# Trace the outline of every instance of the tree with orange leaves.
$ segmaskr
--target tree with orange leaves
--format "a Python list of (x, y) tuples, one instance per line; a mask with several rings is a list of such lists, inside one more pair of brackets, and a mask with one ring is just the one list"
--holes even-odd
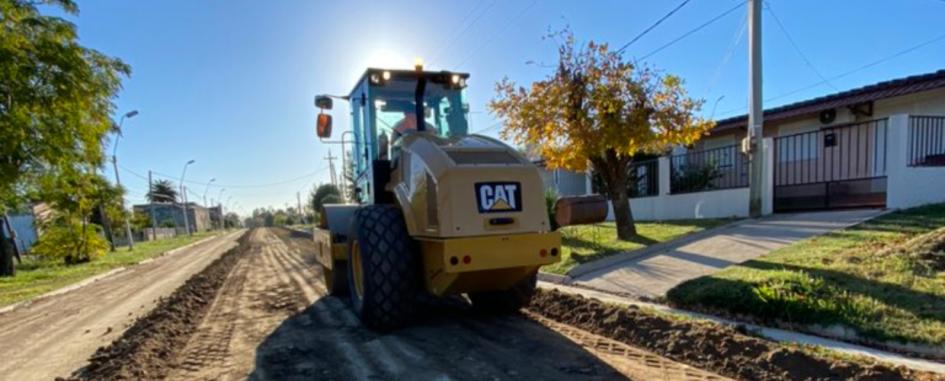
[(705, 101), (689, 98), (680, 77), (661, 74), (655, 70), (626, 61), (617, 53), (610, 51), (607, 45), (590, 42), (583, 48), (576, 48), (573, 35), (566, 30), (558, 34), (564, 38), (559, 47), (559, 60), (556, 70), (543, 80), (532, 83), (530, 88), (520, 87), (506, 78), (496, 84), (497, 95), (489, 104), (490, 110), (505, 121), (502, 137), (535, 149), (551, 169), (561, 168), (574, 171), (585, 171), (589, 166), (599, 175), (605, 186), (603, 192), (613, 203), (619, 239), (628, 240), (637, 234), (630, 206), (627, 185), (632, 176), (629, 171), (637, 155), (662, 154), (675, 145), (691, 145), (712, 127), (713, 123), (695, 115)]

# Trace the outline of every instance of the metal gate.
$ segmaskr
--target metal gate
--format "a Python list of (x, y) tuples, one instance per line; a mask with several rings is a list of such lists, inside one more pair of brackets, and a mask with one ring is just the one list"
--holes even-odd
[(887, 118), (830, 127), (819, 130), (774, 138), (774, 212), (825, 209), (867, 207), (884, 207), (886, 202), (886, 164)]

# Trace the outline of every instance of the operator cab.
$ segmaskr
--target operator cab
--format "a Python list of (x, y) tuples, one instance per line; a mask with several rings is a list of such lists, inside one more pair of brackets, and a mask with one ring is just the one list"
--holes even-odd
[[(354, 145), (349, 158), (353, 164), (356, 187), (355, 193), (360, 203), (386, 203), (390, 201), (383, 187), (388, 181), (391, 169), (397, 164), (402, 136), (416, 133), (430, 134), (445, 138), (461, 137), (468, 134), (468, 105), (465, 95), (466, 82), (470, 74), (441, 71), (437, 72), (424, 71), (418, 66), (417, 70), (393, 70), (368, 68), (347, 97), (338, 97), (350, 102), (351, 130), (354, 136)], [(318, 119), (318, 135), (326, 139), (331, 133), (331, 117), (321, 112)], [(331, 108), (331, 99), (327, 96), (317, 96), (315, 105), (323, 110)]]

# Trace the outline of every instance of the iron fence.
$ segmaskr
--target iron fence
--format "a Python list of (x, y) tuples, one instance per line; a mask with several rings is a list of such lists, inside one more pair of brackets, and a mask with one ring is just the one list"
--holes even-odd
[(801, 210), (881, 206), (885, 204), (887, 153), (887, 118), (832, 126), (813, 131), (783, 136), (774, 138), (774, 208), (776, 212)]
[(655, 196), (659, 194), (659, 158), (651, 159), (633, 162), (630, 167), (630, 177), (629, 197), (634, 198)]
[(748, 155), (742, 153), (737, 145), (732, 145), (712, 149), (695, 151), (670, 156), (670, 190), (672, 194), (747, 187), (749, 184), (749, 160)]
[(909, 166), (913, 167), (918, 166), (945, 166), (945, 116), (910, 116), (909, 125)]

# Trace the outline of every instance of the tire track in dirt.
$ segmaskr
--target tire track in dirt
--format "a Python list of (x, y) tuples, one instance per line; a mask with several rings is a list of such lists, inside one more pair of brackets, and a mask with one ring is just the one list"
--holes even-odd
[[(541, 324), (526, 316), (490, 316), (475, 314), (465, 300), (424, 298), (421, 316), (417, 324), (392, 333), (379, 334), (362, 327), (344, 300), (326, 295), (319, 268), (314, 262), (314, 245), (308, 237), (290, 234), (288, 230), (256, 229), (248, 237), (238, 260), (219, 281), (220, 286), (205, 296), (207, 307), (200, 317), (174, 323), (193, 331), (186, 340), (165, 350), (172, 360), (158, 363), (169, 369), (154, 373), (128, 373), (144, 379), (166, 376), (170, 379), (237, 379), (268, 380), (305, 379), (346, 380), (391, 379), (509, 380), (516, 379), (570, 380), (652, 379), (655, 373), (663, 379), (721, 380), (707, 377), (696, 369), (690, 374), (652, 372), (641, 372), (639, 367), (625, 366), (627, 361), (643, 361), (638, 358), (615, 356), (598, 348), (600, 340), (590, 343), (575, 338), (574, 332), (549, 324)], [(647, 361), (666, 360), (653, 355)]]
[[(337, 326), (318, 316), (327, 312), (334, 317), (355, 319), (347, 305), (337, 298), (324, 296), (323, 285), (299, 280), (321, 279), (319, 269), (304, 257), (305, 252), (315, 249), (302, 244), (305, 238), (293, 237), (286, 232), (277, 232), (287, 244), (275, 246), (276, 259), (286, 266), (297, 287), (318, 287), (318, 296), (310, 306), (288, 320), (260, 345), (256, 359), (256, 369), (251, 378), (260, 380), (290, 378), (354, 379), (500, 379), (523, 378), (562, 379), (604, 379), (627, 378), (631, 373), (622, 374), (608, 364), (600, 361), (574, 342), (526, 318), (477, 316), (459, 302), (433, 302), (424, 313), (426, 317), (413, 326), (391, 334), (379, 335), (361, 328), (354, 320), (351, 325)], [(687, 379), (712, 379), (690, 377)]]
[[(275, 275), (284, 271), (272, 261), (275, 255), (271, 233), (266, 230), (255, 230), (251, 236), (250, 245), (239, 264), (233, 268), (210, 309), (184, 350), (179, 368), (170, 374), (171, 379), (203, 380), (220, 379), (241, 379), (246, 377), (252, 369), (252, 355), (255, 345), (286, 317), (303, 304), (297, 302), (298, 297), (285, 284), (273, 281)], [(274, 294), (270, 292), (274, 287), (280, 292)]]

